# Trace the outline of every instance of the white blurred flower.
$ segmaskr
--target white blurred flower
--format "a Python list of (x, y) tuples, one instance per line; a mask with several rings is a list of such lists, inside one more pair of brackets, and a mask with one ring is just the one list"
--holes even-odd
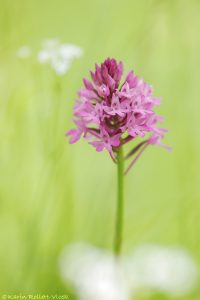
[(46, 40), (43, 42), (41, 50), (38, 53), (38, 61), (43, 64), (44, 63), (51, 63), (51, 62), (59, 48), (60, 44), (59, 40), (57, 39), (53, 39), (49, 40)]
[(75, 45), (69, 44), (61, 44), (59, 40), (57, 39), (50, 39), (52, 40), (48, 40), (44, 41), (42, 48), (38, 53), (38, 61), (43, 64), (50, 64), (50, 65), (55, 71), (57, 75), (64, 75), (69, 69), (73, 60), (77, 58), (80, 58), (83, 54), (83, 50)]
[(129, 278), (134, 289), (147, 289), (166, 293), (171, 295), (178, 296), (184, 295), (190, 292), (194, 287), (197, 280), (197, 268), (195, 263), (191, 256), (187, 252), (181, 248), (175, 247), (164, 247), (156, 245), (143, 245), (136, 249), (132, 256), (126, 259), (127, 269), (128, 274), (129, 272)]
[(83, 300), (126, 300), (130, 299), (130, 291), (126, 283), (127, 281), (122, 270), (121, 266), (119, 262), (117, 263), (113, 255), (107, 252), (85, 244), (79, 244), (72, 245), (64, 250), (61, 256), (60, 263), (60, 267), (61, 275), (63, 279), (71, 283), (74, 287), (78, 295), (78, 299)]
[(20, 47), (17, 52), (17, 56), (22, 59), (25, 59), (31, 56), (31, 48), (29, 46), (25, 45), (21, 47)]
[(116, 259), (112, 253), (81, 243), (76, 243), (65, 248), (62, 253), (60, 259), (60, 272), (63, 280), (71, 284), (74, 288), (77, 294), (79, 300), (132, 300), (134, 295), (141, 291), (144, 292), (162, 292), (171, 296), (182, 296), (192, 291), (197, 281), (197, 267), (191, 256), (187, 252), (181, 248), (173, 247), (167, 247), (155, 245), (144, 245), (136, 248), (132, 255), (121, 257), (120, 261)]

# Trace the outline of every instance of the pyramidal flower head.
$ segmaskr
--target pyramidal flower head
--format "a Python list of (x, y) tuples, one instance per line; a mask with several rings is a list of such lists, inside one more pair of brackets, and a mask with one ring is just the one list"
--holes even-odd
[[(83, 79), (84, 87), (78, 91), (78, 98), (74, 107), (74, 122), (77, 127), (69, 131), (65, 134), (70, 137), (70, 143), (74, 143), (79, 140), (82, 136), (93, 146), (99, 151), (106, 149), (114, 159), (115, 154), (119, 147), (139, 136), (146, 139), (144, 143), (151, 144), (159, 144), (164, 135), (167, 130), (158, 127), (158, 122), (162, 122), (162, 118), (154, 112), (154, 107), (160, 104), (160, 100), (153, 96), (153, 91), (151, 86), (135, 75), (133, 71), (129, 72), (122, 82), (123, 66), (122, 62), (118, 62), (114, 59), (107, 58), (100, 66), (95, 64), (95, 71), (91, 71), (91, 80)], [(146, 138), (147, 133), (148, 137)]]

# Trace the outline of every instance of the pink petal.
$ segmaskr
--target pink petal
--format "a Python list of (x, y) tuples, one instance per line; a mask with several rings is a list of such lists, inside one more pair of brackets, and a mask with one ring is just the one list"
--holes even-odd
[(70, 140), (69, 141), (70, 144), (72, 144), (76, 142), (80, 139), (82, 132), (78, 129), (73, 129), (69, 130), (66, 134), (66, 136), (72, 136)]
[(94, 88), (92, 83), (88, 80), (84, 78), (83, 79), (84, 84), (86, 88), (86, 89), (91, 90), (95, 89)]

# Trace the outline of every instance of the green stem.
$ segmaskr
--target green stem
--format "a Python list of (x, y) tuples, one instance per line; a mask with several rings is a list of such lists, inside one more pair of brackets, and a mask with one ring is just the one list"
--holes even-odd
[(114, 251), (116, 255), (119, 255), (121, 251), (122, 242), (123, 222), (123, 190), (124, 164), (123, 151), (122, 147), (120, 147), (117, 153), (117, 176), (118, 180), (117, 191), (117, 199), (116, 218), (115, 238), (114, 245)]

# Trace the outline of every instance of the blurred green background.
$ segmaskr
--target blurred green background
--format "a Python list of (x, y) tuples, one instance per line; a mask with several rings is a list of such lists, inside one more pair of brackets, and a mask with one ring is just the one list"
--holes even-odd
[[(200, 261), (200, 216), (199, 154), (200, 146), (199, 121), (200, 101), (199, 97), (200, 59), (200, 2), (196, 0), (150, 0), (138, 1), (74, 0), (0, 0), (0, 98), (1, 102), (0, 117), (0, 132), (1, 136), (0, 161), (0, 293), (54, 293), (65, 294), (67, 290), (59, 275), (58, 268), (58, 256), (65, 245), (78, 240), (86, 241), (97, 246), (112, 249), (115, 207), (116, 168), (106, 152), (96, 153), (94, 148), (82, 141), (74, 145), (69, 145), (64, 133), (72, 127), (72, 107), (83, 76), (88, 76), (88, 71), (93, 68), (95, 62), (99, 63), (107, 57), (114, 57), (124, 62), (126, 71), (133, 68), (136, 73), (154, 86), (156, 96), (161, 96), (163, 101), (157, 112), (165, 117), (164, 127), (170, 129), (164, 142), (173, 147), (173, 152), (169, 153), (158, 147), (150, 147), (126, 178), (126, 190), (124, 244), (124, 253), (142, 243), (151, 243), (182, 246), (192, 254), (198, 265)], [(28, 45), (36, 52), (45, 38), (57, 38), (84, 48), (84, 55), (81, 59), (74, 61), (70, 70), (64, 77), (59, 77), (47, 66), (39, 65), (34, 55), (26, 60), (20, 60), (15, 53), (23, 45)], [(200, 299), (200, 290), (198, 287), (191, 295), (181, 299)], [(159, 299), (168, 299), (161, 295)]]

